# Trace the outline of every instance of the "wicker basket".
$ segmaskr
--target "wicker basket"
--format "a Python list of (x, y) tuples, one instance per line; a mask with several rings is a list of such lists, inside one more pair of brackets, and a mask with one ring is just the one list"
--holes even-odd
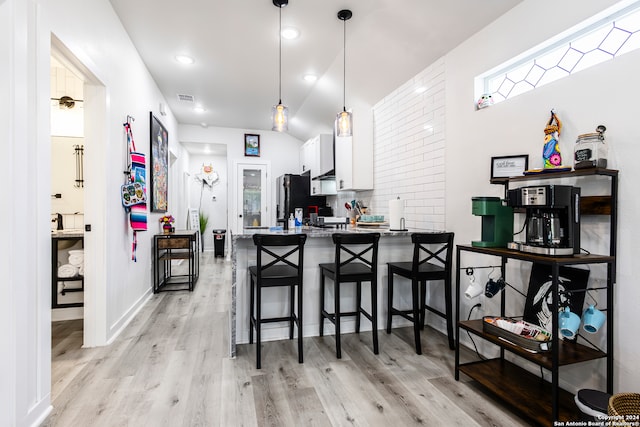
[(618, 393), (610, 397), (608, 405), (608, 415), (611, 417), (617, 417), (610, 420), (615, 421), (617, 426), (637, 426), (638, 424), (640, 413), (640, 393)]

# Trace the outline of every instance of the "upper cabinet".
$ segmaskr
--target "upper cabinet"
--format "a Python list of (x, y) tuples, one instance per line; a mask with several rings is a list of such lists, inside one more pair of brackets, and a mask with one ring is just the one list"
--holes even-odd
[(335, 144), (335, 172), (337, 191), (353, 190), (352, 191), (373, 189), (373, 147), (372, 124), (372, 114), (370, 109), (368, 114), (361, 115), (353, 114), (353, 123), (354, 127), (351, 137), (336, 137)]
[(315, 137), (310, 139), (301, 147), (300, 154), (301, 173), (310, 172), (310, 178), (322, 177), (333, 172), (334, 168), (333, 135), (329, 134), (320, 134)]

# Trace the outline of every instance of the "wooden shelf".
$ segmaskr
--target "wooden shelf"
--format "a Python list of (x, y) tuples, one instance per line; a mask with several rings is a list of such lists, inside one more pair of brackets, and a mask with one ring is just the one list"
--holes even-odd
[[(550, 398), (552, 394), (552, 387), (550, 383), (506, 360), (500, 359), (493, 359), (459, 365), (460, 371), (474, 380), (500, 399), (511, 405), (516, 410), (539, 425), (548, 427), (553, 419)], [(559, 402), (558, 421), (574, 421), (579, 419), (579, 412), (574, 402), (572, 394), (559, 388)]]
[[(498, 337), (484, 332), (482, 319), (474, 319), (476, 320), (462, 321), (459, 322), (459, 327), (483, 338), (484, 339), (504, 348), (513, 353), (525, 359), (551, 370), (553, 366), (551, 351), (547, 352), (533, 353)], [(578, 343), (559, 340), (559, 348), (558, 365), (560, 366), (578, 363), (606, 357), (606, 353)]]
[(537, 180), (555, 179), (573, 177), (588, 176), (603, 175), (601, 176), (618, 177), (618, 171), (616, 170), (601, 168), (588, 168), (586, 169), (582, 169), (562, 172), (544, 173), (506, 178), (495, 178), (490, 180), (490, 184), (504, 184), (510, 182), (515, 182)]
[(580, 254), (568, 256), (556, 256), (540, 255), (502, 248), (491, 248), (477, 247), (470, 245), (457, 245), (464, 251), (481, 253), (487, 255), (492, 255), (500, 257), (504, 257), (548, 265), (554, 264), (561, 265), (595, 264), (602, 263), (609, 263), (614, 261), (615, 257), (607, 255), (587, 254)]

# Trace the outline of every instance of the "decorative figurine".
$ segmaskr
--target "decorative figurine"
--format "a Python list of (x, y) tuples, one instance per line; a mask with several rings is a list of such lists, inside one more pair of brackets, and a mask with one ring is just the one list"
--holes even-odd
[(553, 110), (551, 110), (551, 116), (544, 130), (545, 135), (544, 140), (543, 157), (544, 169), (561, 167), (562, 161), (558, 139), (561, 132), (562, 124), (561, 122)]
[(487, 107), (493, 105), (494, 102), (491, 94), (483, 94), (479, 99), (477, 103), (477, 105), (478, 109), (482, 109)]

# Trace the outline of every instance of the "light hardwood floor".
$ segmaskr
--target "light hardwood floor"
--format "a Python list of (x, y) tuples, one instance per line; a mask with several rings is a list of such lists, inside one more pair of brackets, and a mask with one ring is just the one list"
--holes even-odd
[(167, 292), (155, 295), (115, 341), (107, 347), (82, 349), (82, 321), (55, 322), (52, 327), (52, 413), (45, 422), (45, 426), (375, 426), (525, 426), (529, 425), (466, 380), (454, 381), (454, 352), (449, 350), (445, 335), (427, 327), (422, 335), (423, 355), (416, 355), (412, 343), (412, 329), (397, 328), (389, 335), (380, 330), (380, 355), (372, 354), (370, 333), (343, 335), (342, 360), (335, 358), (334, 336), (304, 338), (305, 364), (298, 364), (296, 340), (263, 343), (262, 370), (255, 369), (255, 345), (239, 345), (236, 359), (228, 358), (228, 332), (231, 272), (231, 265), (207, 252), (201, 255), (201, 274), (194, 291)]

